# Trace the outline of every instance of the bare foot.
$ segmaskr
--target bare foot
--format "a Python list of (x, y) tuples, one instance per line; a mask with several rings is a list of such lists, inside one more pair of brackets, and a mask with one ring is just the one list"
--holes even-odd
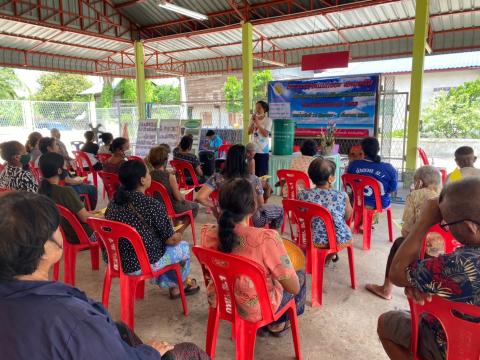
[(384, 287), (379, 285), (371, 284), (367, 284), (365, 287), (367, 290), (376, 295), (386, 300), (390, 300), (392, 299), (392, 295), (384, 289)]

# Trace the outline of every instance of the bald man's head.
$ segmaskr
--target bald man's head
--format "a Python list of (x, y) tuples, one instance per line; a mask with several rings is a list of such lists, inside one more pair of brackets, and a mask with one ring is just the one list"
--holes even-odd
[(459, 181), (455, 182), (448, 185), (444, 188), (440, 196), (440, 208), (443, 218), (446, 223), (450, 223), (465, 220), (470, 220), (450, 227), (451, 232), (460, 242), (468, 244), (476, 243), (480, 243), (480, 226), (474, 223), (480, 224), (480, 178), (476, 177), (469, 177)]

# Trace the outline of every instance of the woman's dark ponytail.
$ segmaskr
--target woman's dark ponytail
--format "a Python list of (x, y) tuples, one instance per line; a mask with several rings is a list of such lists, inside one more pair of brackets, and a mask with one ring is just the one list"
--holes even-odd
[(236, 226), (249, 215), (253, 214), (256, 208), (255, 195), (253, 187), (249, 181), (240, 177), (239, 179), (229, 180), (222, 185), (219, 196), (219, 203), (221, 212), (218, 222), (219, 229), (218, 234), (220, 242), (219, 250), (226, 253), (231, 253), (235, 247), (239, 244), (239, 240), (234, 231)]
[(239, 244), (238, 238), (234, 231), (235, 225), (243, 219), (243, 217), (234, 214), (228, 210), (224, 210), (226, 211), (222, 211), (218, 220), (219, 230), (218, 234), (220, 239), (221, 239), (219, 248), (221, 252), (227, 253), (231, 253), (234, 248)]
[(115, 204), (122, 206), (126, 204), (130, 201), (130, 195), (123, 185), (120, 185), (116, 192), (115, 191), (114, 199), (113, 199)]

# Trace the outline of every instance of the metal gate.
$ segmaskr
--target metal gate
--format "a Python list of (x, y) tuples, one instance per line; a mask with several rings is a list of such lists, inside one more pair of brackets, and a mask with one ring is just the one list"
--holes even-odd
[(399, 180), (403, 180), (403, 174), (405, 170), (406, 134), (407, 129), (408, 103), (409, 92), (382, 92), (380, 100), (379, 125), (379, 136), (381, 147), (381, 155), (384, 160), (392, 164), (398, 170)]

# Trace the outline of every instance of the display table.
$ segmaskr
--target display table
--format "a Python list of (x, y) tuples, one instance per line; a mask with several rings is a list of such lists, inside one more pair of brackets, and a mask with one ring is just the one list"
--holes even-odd
[[(300, 155), (300, 153), (295, 153), (295, 154), (283, 156), (275, 155), (270, 155), (269, 160), (269, 173), (270, 177), (269, 182), (274, 192), (274, 195), (280, 195), (280, 187), (275, 188), (274, 186), (278, 181), (277, 175), (277, 171), (281, 169), (290, 169), (292, 159)], [(341, 186), (340, 171), (340, 155), (336, 154), (338, 155), (324, 156), (324, 158), (334, 161), (336, 165), (335, 183), (333, 185), (334, 189), (340, 190)]]

